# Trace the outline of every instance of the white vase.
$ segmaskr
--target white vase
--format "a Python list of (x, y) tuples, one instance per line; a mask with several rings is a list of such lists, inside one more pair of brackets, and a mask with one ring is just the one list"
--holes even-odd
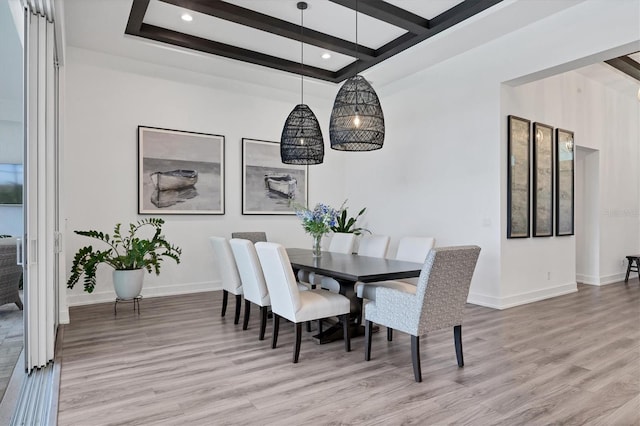
[(142, 289), (145, 269), (138, 269), (134, 270), (113, 270), (113, 283), (116, 294), (119, 299), (130, 300), (140, 295)]

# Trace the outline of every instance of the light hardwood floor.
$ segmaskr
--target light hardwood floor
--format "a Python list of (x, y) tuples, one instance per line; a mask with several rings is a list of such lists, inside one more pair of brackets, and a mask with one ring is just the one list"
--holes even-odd
[(71, 308), (71, 324), (64, 327), (58, 425), (183, 425), (262, 424), (285, 425), (317, 424), (526, 425), (640, 425), (640, 286), (638, 280), (598, 287), (580, 285), (577, 293), (502, 311), (467, 304), (463, 333), (465, 368), (457, 368), (452, 331), (434, 332), (421, 340), (423, 383), (413, 382), (409, 336), (397, 332), (389, 344), (383, 331), (374, 335), (371, 362), (364, 362), (364, 339), (354, 338), (351, 353), (344, 352), (342, 342), (316, 346), (308, 333), (303, 338), (299, 364), (292, 364), (293, 325), (281, 323), (278, 348), (270, 349), (270, 322), (266, 341), (258, 341), (258, 311), (253, 312), (248, 331), (233, 323), (233, 315), (220, 318), (221, 292), (215, 292), (141, 300), (142, 314), (133, 314), (130, 305), (122, 305), (114, 318), (112, 303)]

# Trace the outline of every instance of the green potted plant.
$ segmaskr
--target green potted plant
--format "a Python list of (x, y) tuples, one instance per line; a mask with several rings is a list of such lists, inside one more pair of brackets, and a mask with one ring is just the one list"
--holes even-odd
[[(85, 231), (73, 231), (77, 234), (93, 238), (105, 243), (108, 247), (103, 250), (94, 249), (91, 245), (83, 247), (75, 254), (67, 287), (72, 289), (84, 274), (84, 290), (91, 294), (95, 288), (97, 267), (103, 263), (114, 268), (113, 274), (114, 286), (118, 299), (132, 299), (140, 295), (145, 269), (149, 274), (153, 271), (159, 276), (161, 263), (164, 257), (170, 258), (180, 263), (181, 249), (168, 243), (162, 233), (163, 219), (155, 218), (145, 218), (129, 225), (128, 234), (123, 236), (120, 223), (116, 224), (112, 235), (93, 230)], [(142, 238), (138, 233), (147, 228), (153, 229), (153, 234), (151, 238)]]
[(366, 207), (361, 209), (358, 214), (354, 217), (347, 217), (347, 207), (343, 204), (340, 210), (340, 213), (336, 219), (336, 224), (330, 228), (332, 231), (338, 233), (352, 233), (356, 235), (360, 235), (364, 232), (372, 233), (371, 231), (365, 228), (360, 227), (356, 227), (356, 223), (359, 218), (363, 215), (366, 210)]

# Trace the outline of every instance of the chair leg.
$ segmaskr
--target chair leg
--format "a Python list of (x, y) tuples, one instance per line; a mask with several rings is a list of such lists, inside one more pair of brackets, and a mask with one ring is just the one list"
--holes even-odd
[(464, 367), (463, 352), (461, 336), (461, 325), (456, 325), (458, 326), (454, 326), (454, 341), (456, 353), (457, 361), (459, 367)]
[(359, 313), (356, 317), (355, 319), (356, 325), (360, 326), (362, 324), (362, 320), (364, 313), (364, 303), (363, 298), (357, 298), (357, 302), (359, 306)]
[(293, 363), (298, 363), (299, 356), (301, 343), (302, 329), (302, 323), (296, 323), (295, 326), (295, 343), (294, 348)]
[(311, 321), (306, 321), (306, 330), (307, 332), (311, 332)]
[(320, 319), (319, 318), (317, 326), (318, 330), (318, 333), (322, 333), (323, 331), (323, 321), (324, 320)]
[(261, 318), (260, 329), (259, 340), (264, 340), (265, 330), (266, 332), (267, 314), (267, 307), (265, 306), (261, 306), (260, 309), (260, 314)]
[(242, 301), (242, 297), (241, 295), (237, 295), (235, 296), (236, 300), (235, 313), (234, 320), (234, 324), (238, 324), (239, 323), (241, 308)]
[(245, 299), (245, 307), (243, 325), (243, 330), (247, 330), (250, 316), (250, 304), (252, 303)]
[(280, 318), (278, 314), (273, 313), (273, 323), (272, 344), (272, 349), (275, 349), (277, 344), (278, 335), (279, 327), (279, 320)]
[(391, 342), (393, 339), (393, 329), (389, 327), (387, 327), (387, 341)]
[(226, 313), (227, 306), (228, 300), (228, 294), (229, 294), (227, 290), (223, 290), (223, 295), (222, 308), (221, 317), (224, 317)]
[(345, 351), (350, 353), (351, 349), (350, 339), (351, 337), (350, 333), (349, 314), (345, 314), (341, 316), (341, 317), (343, 324), (343, 332), (345, 347)]
[(411, 338), (412, 360), (414, 373), (414, 377), (416, 382), (422, 382), (421, 370), (420, 359), (419, 336), (413, 336), (412, 334)]
[(631, 269), (632, 263), (632, 259), (627, 258), (628, 262), (628, 265), (624, 282), (628, 282), (629, 277)]
[(371, 356), (372, 331), (372, 322), (368, 320), (365, 320), (365, 361), (369, 361)]

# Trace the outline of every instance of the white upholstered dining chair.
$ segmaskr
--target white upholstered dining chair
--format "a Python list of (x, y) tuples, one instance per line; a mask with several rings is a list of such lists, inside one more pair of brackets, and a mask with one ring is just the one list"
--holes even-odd
[(406, 292), (396, 288), (381, 287), (376, 289), (376, 298), (367, 302), (365, 306), (365, 360), (369, 361), (371, 356), (372, 324), (379, 324), (411, 335), (412, 360), (415, 380), (418, 382), (422, 381), (419, 346), (419, 337), (429, 332), (453, 326), (455, 347), (458, 366), (463, 367), (464, 363), (462, 350), (461, 327), (470, 285), (480, 251), (479, 246), (457, 246), (431, 249), (425, 261), (416, 287), (414, 292)]
[[(427, 256), (435, 244), (435, 239), (431, 237), (402, 237), (399, 243), (395, 258), (397, 260), (401, 260), (418, 263), (424, 263)], [(409, 278), (400, 280), (391, 280), (368, 283), (357, 282), (355, 286), (355, 292), (362, 305), (364, 299), (375, 300), (376, 289), (380, 287), (392, 288), (411, 293), (415, 293), (418, 278)], [(393, 336), (393, 329), (387, 326), (387, 340), (392, 342)]]
[[(401, 260), (423, 264), (429, 252), (435, 246), (435, 239), (431, 237), (402, 237), (399, 243), (395, 258), (397, 260)], [(416, 291), (413, 287), (417, 284), (418, 278), (406, 278), (408, 279), (383, 281), (370, 283), (356, 283), (355, 290), (358, 297), (371, 300), (375, 300), (375, 294), (376, 288), (381, 287), (397, 288), (406, 291)]]
[(236, 302), (234, 320), (234, 324), (238, 324), (240, 316), (241, 302), (243, 291), (242, 284), (231, 248), (226, 238), (215, 236), (210, 237), (210, 242), (213, 248), (215, 256), (222, 282), (223, 292), (223, 300), (221, 316), (225, 317), (229, 293), (235, 295)]
[[(383, 258), (386, 256), (390, 240), (390, 237), (385, 235), (364, 235), (360, 240), (357, 255), (364, 256)], [(329, 277), (322, 277), (320, 285), (323, 288), (331, 291), (338, 292), (340, 287), (338, 282), (334, 279)]]
[[(250, 317), (250, 307), (252, 303), (260, 307), (260, 323), (259, 340), (264, 340), (268, 311), (271, 304), (270, 297), (260, 262), (253, 242), (246, 239), (233, 238), (228, 242), (231, 248), (235, 259), (242, 285), (245, 302), (244, 311), (243, 330), (247, 330)], [(298, 283), (299, 290), (305, 291), (309, 288)]]
[(254, 245), (250, 240), (244, 239), (232, 238), (229, 243), (233, 253), (241, 280), (245, 300), (243, 330), (247, 329), (250, 316), (250, 307), (252, 303), (260, 307), (260, 319), (261, 317), (259, 336), (259, 340), (263, 340), (266, 328), (267, 314), (267, 310), (271, 303), (269, 294), (259, 260)]
[(300, 291), (285, 248), (281, 245), (276, 243), (258, 242), (256, 248), (271, 299), (271, 305), (273, 316), (272, 348), (276, 348), (278, 335), (280, 316), (295, 324), (295, 340), (293, 362), (297, 364), (299, 357), (303, 322), (335, 316), (340, 316), (343, 322), (345, 350), (350, 352), (350, 338), (349, 321), (350, 303), (349, 299), (341, 295), (321, 290)]

